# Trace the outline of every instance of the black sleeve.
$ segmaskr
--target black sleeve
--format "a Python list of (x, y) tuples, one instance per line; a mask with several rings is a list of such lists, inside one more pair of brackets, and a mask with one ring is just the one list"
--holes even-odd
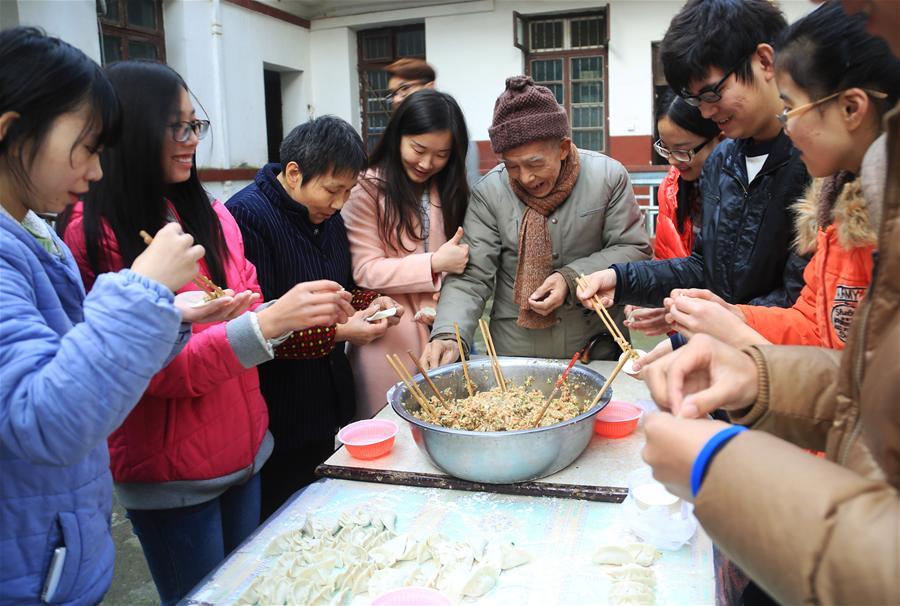
[(753, 299), (747, 304), (757, 306), (790, 308), (797, 301), (805, 283), (803, 276), (804, 269), (809, 261), (809, 257), (804, 257), (792, 251), (789, 256), (783, 271), (783, 286), (765, 295)]
[(699, 233), (695, 240), (692, 254), (688, 257), (617, 264), (612, 266), (617, 276), (616, 290), (614, 298), (616, 304), (628, 304), (646, 307), (661, 307), (664, 299), (676, 288), (706, 288), (702, 252), (702, 239)]

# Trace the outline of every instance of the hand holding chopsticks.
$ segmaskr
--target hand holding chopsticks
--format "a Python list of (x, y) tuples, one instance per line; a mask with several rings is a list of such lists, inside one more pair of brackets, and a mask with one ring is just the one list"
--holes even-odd
[[(615, 341), (626, 355), (625, 359), (631, 358), (635, 360), (639, 357), (629, 342), (627, 341), (607, 309), (603, 304), (599, 296), (595, 295), (590, 300), (595, 311)], [(589, 289), (589, 284), (586, 277), (582, 274), (576, 280), (577, 285), (583, 289)]]
[[(208, 278), (202, 274), (198, 273), (191, 281), (203, 291), (207, 293), (207, 300), (211, 300), (226, 296), (225, 292)], [(139, 234), (148, 247), (155, 240), (144, 230), (140, 230)], [(178, 290), (176, 288), (171, 290)]]

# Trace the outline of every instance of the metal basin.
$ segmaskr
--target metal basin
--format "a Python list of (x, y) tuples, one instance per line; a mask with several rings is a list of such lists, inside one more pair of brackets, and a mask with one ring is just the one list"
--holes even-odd
[[(396, 413), (408, 422), (415, 442), (434, 464), (450, 475), (475, 482), (498, 484), (523, 482), (548, 476), (568, 466), (584, 451), (591, 439), (595, 415), (610, 401), (612, 389), (608, 390), (597, 406), (569, 420), (550, 426), (534, 429), (500, 432), (477, 432), (446, 428), (427, 423), (412, 414), (420, 408), (404, 384), (398, 383), (387, 393), (388, 401)], [(519, 386), (529, 375), (535, 378), (534, 386), (548, 395), (567, 363), (554, 360), (527, 358), (503, 357), (500, 361), (504, 376)], [(590, 404), (606, 378), (585, 366), (577, 365), (571, 370), (567, 382), (578, 399)], [(447, 387), (455, 397), (463, 398), (467, 395), (461, 363), (456, 363), (428, 372), (429, 376), (442, 393)], [(485, 390), (496, 385), (488, 357), (469, 361), (469, 372), (475, 385)], [(427, 395), (432, 393), (420, 373), (413, 377)]]

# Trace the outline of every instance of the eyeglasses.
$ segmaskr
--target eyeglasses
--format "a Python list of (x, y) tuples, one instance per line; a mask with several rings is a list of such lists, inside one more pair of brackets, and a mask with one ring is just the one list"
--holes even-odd
[[(775, 116), (781, 124), (782, 128), (786, 128), (788, 120), (794, 117), (798, 116), (815, 107), (836, 98), (847, 90), (843, 90), (834, 93), (823, 98), (800, 106), (790, 110), (786, 108), (779, 114)], [(870, 96), (876, 99), (883, 99), (887, 98), (887, 94), (879, 91), (865, 89), (861, 89)]]
[(663, 146), (661, 139), (656, 141), (653, 145), (656, 152), (661, 156), (666, 159), (672, 158), (678, 162), (686, 163), (690, 163), (698, 152), (712, 140), (711, 138), (704, 141), (693, 149), (685, 150), (670, 150)]
[(682, 90), (680, 95), (685, 102), (694, 107), (699, 107), (701, 102), (714, 103), (720, 101), (722, 97), (720, 91), (726, 80), (740, 67), (738, 65), (730, 70), (714, 85), (710, 87), (706, 87), (697, 95), (692, 95), (685, 89)]
[(172, 137), (176, 142), (183, 143), (187, 142), (190, 138), (192, 132), (199, 140), (204, 138), (209, 131), (210, 121), (206, 120), (195, 120), (193, 121), (181, 121), (168, 125), (172, 133)]
[(423, 86), (430, 83), (427, 81), (420, 80), (416, 81), (406, 82), (400, 85), (395, 89), (388, 89), (387, 93), (384, 95), (383, 99), (386, 103), (390, 104), (396, 96), (401, 95), (403, 97), (407, 96), (409, 89), (416, 86)]

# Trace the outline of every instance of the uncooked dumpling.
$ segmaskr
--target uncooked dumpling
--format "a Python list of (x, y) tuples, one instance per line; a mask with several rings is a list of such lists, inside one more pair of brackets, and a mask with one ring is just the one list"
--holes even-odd
[(532, 560), (532, 555), (529, 551), (517, 546), (513, 543), (504, 543), (500, 546), (502, 558), (501, 566), (504, 571), (527, 563)]
[(628, 564), (608, 571), (607, 574), (613, 581), (632, 581), (644, 584), (651, 588), (656, 588), (656, 583), (655, 572), (650, 568), (634, 564)]
[(495, 564), (486, 562), (477, 565), (473, 567), (469, 576), (462, 588), (461, 594), (465, 596), (479, 597), (491, 590), (496, 584), (501, 572), (500, 567)]
[(634, 560), (630, 552), (621, 546), (608, 544), (600, 546), (593, 556), (593, 562), (596, 564), (620, 565), (633, 563)]
[(627, 580), (614, 582), (609, 591), (609, 595), (610, 603), (618, 605), (623, 604), (642, 604), (651, 605), (655, 603), (655, 591), (642, 583)]
[(631, 556), (634, 562), (642, 566), (651, 566), (661, 554), (661, 553), (652, 546), (645, 543), (632, 543), (625, 548)]

